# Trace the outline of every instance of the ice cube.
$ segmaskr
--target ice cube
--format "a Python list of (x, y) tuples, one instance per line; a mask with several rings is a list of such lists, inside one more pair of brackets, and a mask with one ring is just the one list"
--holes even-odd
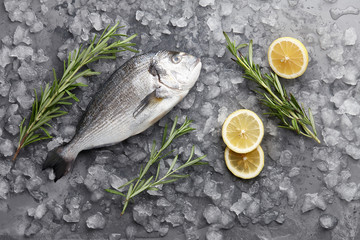
[(218, 192), (217, 187), (217, 182), (213, 181), (215, 180), (209, 180), (211, 181), (206, 181), (204, 187), (204, 194), (208, 196), (215, 202), (217, 202), (221, 197), (221, 193)]
[(88, 17), (90, 21), (95, 29), (95, 30), (99, 31), (103, 29), (104, 28), (102, 22), (102, 20), (99, 13), (90, 13), (90, 15)]
[(0, 50), (0, 66), (4, 68), (10, 63), (11, 63), (11, 60), (9, 56), (10, 56), (11, 50), (6, 46), (4, 44)]
[(183, 28), (187, 26), (188, 24), (185, 18), (183, 17), (176, 19), (175, 18), (170, 20), (173, 26), (176, 27)]
[(342, 113), (346, 113), (350, 115), (356, 116), (359, 115), (360, 111), (360, 105), (355, 98), (351, 97), (349, 98), (347, 98), (340, 107), (339, 110)]
[(208, 102), (205, 102), (200, 109), (200, 114), (205, 117), (209, 117), (213, 115), (213, 108), (214, 108), (212, 104)]
[(233, 10), (233, 3), (229, 1), (221, 1), (220, 4), (220, 16), (227, 16), (231, 15), (231, 14)]
[(344, 139), (341, 136), (341, 135), (340, 131), (334, 129), (328, 128), (324, 128), (322, 132), (323, 138), (325, 143), (329, 146), (336, 146), (339, 142), (343, 142)]
[(94, 165), (90, 167), (89, 167), (87, 176), (86, 177), (84, 181), (85, 186), (86, 186), (89, 191), (94, 191), (100, 188), (104, 189), (109, 187), (108, 181), (109, 177), (109, 173), (106, 171), (102, 165)]
[(352, 14), (357, 15), (359, 14), (359, 9), (352, 6), (348, 6), (347, 8), (343, 9), (335, 8), (331, 8), (330, 11), (330, 16), (331, 16), (333, 20), (337, 20), (339, 18), (344, 15)]
[(23, 61), (20, 68), (18, 70), (20, 76), (22, 80), (27, 81), (32, 81), (37, 80), (39, 76), (38, 75), (37, 71), (35, 70), (33, 66), (31, 66), (27, 63), (24, 61)]
[(29, 226), (25, 231), (24, 234), (26, 237), (30, 237), (38, 233), (43, 227), (41, 223), (37, 220), (33, 220)]
[(46, 204), (45, 203), (41, 203), (43, 204), (38, 205), (35, 210), (34, 215), (34, 219), (41, 219), (46, 213), (48, 209), (47, 208)]
[(353, 158), (353, 159), (358, 160), (360, 159), (360, 152), (357, 146), (353, 144), (347, 144), (345, 148), (346, 153)]
[(325, 34), (322, 35), (319, 39), (320, 43), (320, 47), (324, 50), (326, 50), (333, 47), (334, 45), (334, 41), (331, 37), (330, 34), (325, 33)]
[(281, 152), (280, 159), (280, 164), (283, 166), (291, 166), (292, 164), (292, 154), (289, 150), (285, 150)]
[(328, 57), (332, 60), (338, 63), (340, 63), (344, 61), (343, 56), (344, 50), (342, 46), (339, 46), (335, 47), (331, 48), (331, 49), (327, 54)]
[(351, 183), (343, 183), (335, 187), (335, 191), (339, 196), (340, 198), (349, 202), (353, 200), (358, 189), (357, 184), (353, 182), (349, 182)]
[(325, 210), (327, 206), (322, 196), (319, 196), (318, 193), (312, 193), (314, 194), (309, 193), (305, 193), (305, 198), (301, 209), (303, 213), (315, 209), (315, 207), (316, 207), (322, 210)]
[(63, 218), (63, 207), (59, 204), (53, 199), (51, 199), (51, 200), (47, 202), (47, 207), (52, 213), (54, 217), (54, 220), (59, 221)]
[(219, 21), (219, 18), (214, 16), (213, 17), (209, 17), (206, 23), (207, 23), (208, 27), (209, 27), (210, 31), (215, 31), (221, 29), (221, 21)]
[(30, 45), (32, 42), (31, 38), (28, 35), (30, 30), (22, 28), (20, 24), (16, 29), (14, 33), (13, 42), (14, 45), (18, 45), (20, 43), (24, 43), (28, 45)]
[(44, 27), (43, 23), (38, 20), (36, 20), (35, 23), (34, 22), (30, 29), (30, 32), (35, 33), (42, 31), (44, 28)]
[(104, 229), (106, 222), (105, 218), (104, 217), (101, 212), (97, 212), (97, 213), (89, 217), (88, 218), (86, 221), (86, 226), (90, 229)]
[(38, 63), (43, 63), (49, 61), (49, 57), (45, 56), (45, 53), (43, 49), (38, 49), (37, 54), (34, 55), (33, 60)]
[(344, 35), (344, 44), (348, 46), (355, 45), (357, 38), (357, 36), (356, 31), (354, 27), (349, 27), (351, 28), (346, 29)]
[(292, 7), (294, 7), (298, 4), (299, 0), (288, 0), (289, 5)]
[(334, 216), (330, 214), (324, 214), (320, 216), (319, 221), (320, 226), (326, 229), (330, 230), (336, 227), (337, 223), (338, 223), (338, 219)]
[(7, 195), (8, 195), (10, 188), (8, 181), (4, 178), (0, 178), (0, 199), (7, 199)]
[(344, 77), (343, 79), (344, 83), (351, 85), (356, 85), (358, 81), (359, 72), (358, 68), (354, 65), (350, 63), (349, 63), (344, 67), (346, 68)]
[(14, 183), (13, 188), (14, 193), (20, 193), (24, 191), (25, 189), (25, 179), (22, 175), (18, 175), (20, 176), (17, 176)]
[(290, 171), (288, 176), (291, 178), (292, 177), (298, 176), (300, 173), (300, 168), (298, 167), (293, 167)]
[(178, 106), (182, 109), (190, 109), (193, 105), (195, 101), (196, 97), (195, 93), (193, 92), (190, 93), (180, 102)]
[(10, 171), (12, 166), (12, 162), (4, 160), (1, 160), (0, 163), (0, 176), (1, 176), (5, 177)]
[(340, 127), (342, 135), (348, 140), (351, 141), (355, 138), (355, 132), (353, 130), (353, 126), (352, 122), (346, 113), (341, 116)]
[(78, 196), (75, 196), (71, 198), (67, 198), (65, 201), (65, 204), (67, 208), (69, 211), (69, 213), (65, 215), (63, 215), (63, 220), (70, 223), (75, 223), (80, 221), (80, 204), (82, 200), (82, 198)]
[(279, 213), (276, 211), (268, 211), (266, 212), (261, 216), (264, 223), (267, 225), (276, 220), (277, 220), (278, 216)]
[(125, 188), (117, 189), (121, 186), (128, 182), (129, 181), (125, 178), (121, 178), (116, 175), (112, 174), (111, 176), (110, 174), (109, 180), (110, 184), (113, 188), (118, 190), (118, 191), (122, 192), (126, 189)]
[(324, 178), (324, 181), (327, 187), (327, 188), (331, 188), (335, 187), (338, 183), (339, 181), (339, 177), (335, 171), (330, 172), (328, 175), (327, 174)]
[(200, 0), (199, 3), (200, 6), (205, 7), (211, 5), (211, 6), (215, 4), (215, 0)]
[(222, 240), (224, 239), (223, 234), (219, 231), (213, 229), (209, 229), (206, 234), (206, 240)]
[(23, 175), (27, 177), (32, 178), (38, 175), (38, 173), (36, 170), (35, 164), (34, 163), (31, 159), (27, 158), (18, 158), (15, 163), (15, 166), (13, 170), (11, 171), (16, 175)]
[(221, 211), (218, 207), (211, 204), (209, 204), (204, 210), (203, 215), (206, 220), (208, 223), (209, 224), (219, 223), (221, 219)]
[(171, 223), (172, 226), (175, 227), (182, 225), (183, 225), (184, 221), (184, 217), (182, 213), (178, 212), (172, 212), (166, 216), (165, 219), (166, 222)]
[(15, 151), (13, 143), (8, 139), (4, 139), (0, 137), (0, 155), (1, 153), (4, 157), (8, 157), (13, 155)]
[(133, 208), (133, 218), (135, 222), (145, 227), (149, 224), (149, 217), (153, 215), (153, 208), (151, 204), (152, 203), (138, 203), (140, 204), (136, 204)]
[(254, 202), (253, 200), (245, 211), (245, 215), (249, 217), (252, 221), (254, 223), (256, 223), (260, 214), (260, 203), (259, 199), (254, 199)]
[(34, 51), (31, 47), (27, 46), (20, 45), (11, 50), (10, 55), (11, 57), (15, 57), (19, 59), (20, 60), (24, 60), (33, 56), (34, 52)]
[(322, 172), (327, 172), (328, 170), (328, 163), (324, 161), (321, 161), (317, 163), (317, 168)]

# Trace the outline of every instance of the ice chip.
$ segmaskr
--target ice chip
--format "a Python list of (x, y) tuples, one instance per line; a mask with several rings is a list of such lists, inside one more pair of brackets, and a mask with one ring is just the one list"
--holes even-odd
[(320, 216), (319, 221), (320, 226), (326, 229), (330, 230), (336, 227), (337, 223), (338, 223), (338, 219), (334, 216), (330, 214), (324, 214)]
[(215, 0), (200, 0), (199, 3), (200, 6), (205, 7), (210, 5), (214, 5), (215, 4)]
[(9, 184), (7, 180), (3, 178), (0, 178), (0, 199), (7, 199), (7, 196), (9, 192), (10, 188)]
[(48, 209), (47, 208), (46, 204), (42, 203), (43, 204), (38, 205), (35, 210), (34, 217), (34, 219), (42, 219), (43, 217), (46, 213)]
[(185, 18), (183, 17), (176, 19), (172, 19), (170, 20), (173, 26), (176, 27), (183, 28), (187, 26), (188, 24)]
[(30, 237), (36, 234), (43, 228), (42, 224), (38, 221), (37, 220), (33, 220), (29, 226), (25, 231), (24, 234), (26, 237)]
[(283, 166), (291, 166), (292, 164), (292, 154), (289, 150), (285, 150), (281, 152), (280, 159), (280, 164)]
[(97, 213), (89, 217), (88, 218), (86, 221), (86, 226), (90, 229), (104, 229), (106, 222), (105, 218), (104, 217), (101, 212), (97, 212)]
[(351, 85), (356, 85), (358, 81), (359, 71), (358, 66), (357, 68), (354, 64), (348, 63), (345, 67), (345, 74), (343, 79), (344, 83)]
[(99, 31), (103, 29), (104, 28), (102, 22), (102, 20), (99, 13), (90, 13), (90, 15), (88, 17), (91, 23), (95, 29), (95, 30)]
[(344, 113), (355, 116), (359, 115), (360, 111), (360, 105), (355, 98), (351, 97), (349, 98), (347, 98), (340, 107), (339, 109), (341, 113)]
[(233, 10), (233, 3), (229, 1), (221, 1), (220, 4), (220, 16), (227, 16), (231, 15), (231, 14)]
[(327, 187), (327, 188), (331, 188), (335, 187), (338, 183), (339, 181), (339, 177), (335, 171), (330, 172), (328, 175), (327, 174), (324, 178), (324, 181)]
[(165, 217), (165, 221), (169, 223), (174, 227), (180, 226), (183, 225), (184, 221), (184, 217), (182, 213), (178, 212), (172, 212)]
[(221, 211), (218, 207), (211, 204), (209, 204), (204, 210), (203, 215), (206, 220), (209, 223), (207, 224), (212, 224), (220, 222), (221, 218)]
[(0, 66), (4, 68), (10, 63), (11, 63), (11, 60), (9, 56), (11, 52), (11, 50), (6, 46), (4, 44), (0, 50)]
[(145, 226), (147, 225), (149, 221), (149, 217), (153, 215), (153, 208), (151, 204), (149, 203), (139, 203), (133, 207), (133, 217), (135, 222), (143, 226)]
[(353, 158), (353, 159), (358, 160), (360, 159), (360, 152), (358, 147), (353, 144), (347, 144), (345, 148), (346, 153)]
[(127, 183), (127, 179), (125, 178), (121, 178), (116, 175), (112, 174), (109, 178), (110, 185), (115, 189), (116, 189), (121, 192), (125, 190), (125, 188), (118, 189), (118, 188), (126, 183)]
[(206, 240), (222, 240), (224, 239), (223, 234), (219, 231), (213, 229), (209, 229), (206, 234)]
[(343, 56), (344, 50), (342, 46), (339, 46), (335, 47), (331, 48), (331, 49), (327, 54), (328, 57), (335, 62), (340, 63), (344, 61)]
[(31, 27), (30, 30), (30, 32), (35, 33), (42, 31), (44, 28), (44, 27), (43, 23), (37, 20)]
[(218, 192), (217, 187), (217, 182), (213, 181), (215, 180), (205, 181), (204, 191), (205, 195), (209, 196), (213, 201), (216, 201), (220, 199), (221, 197), (221, 193)]
[(356, 183), (352, 182), (348, 183), (343, 183), (335, 187), (335, 191), (341, 199), (345, 200), (345, 201), (349, 202), (353, 200), (358, 189), (358, 187)]
[(20, 45), (11, 50), (10, 55), (10, 56), (18, 58), (20, 60), (26, 60), (24, 59), (29, 58), (34, 55), (34, 51), (31, 47), (27, 46)]
[(350, 14), (357, 15), (359, 14), (359, 9), (352, 6), (348, 6), (347, 8), (343, 9), (335, 8), (331, 8), (330, 11), (330, 15), (332, 18), (332, 19), (336, 20), (341, 17), (341, 16)]
[(305, 193), (305, 198), (301, 209), (303, 213), (312, 210), (316, 207), (322, 210), (325, 210), (327, 206), (322, 196), (319, 196), (318, 193), (312, 193), (314, 194), (309, 193)]
[(349, 27), (351, 28), (346, 29), (344, 35), (344, 45), (351, 46), (351, 45), (355, 45), (357, 38), (357, 36), (356, 31), (354, 27)]
[(0, 155), (1, 153), (4, 157), (8, 157), (13, 155), (15, 151), (13, 143), (8, 139), (4, 139), (0, 137)]
[(16, 29), (14, 33), (13, 42), (14, 45), (18, 45), (20, 43), (24, 43), (28, 45), (30, 45), (32, 42), (31, 38), (28, 35), (30, 30), (22, 28), (20, 24)]

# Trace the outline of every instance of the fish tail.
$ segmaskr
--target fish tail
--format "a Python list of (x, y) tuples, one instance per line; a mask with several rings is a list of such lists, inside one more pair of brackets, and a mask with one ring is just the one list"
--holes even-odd
[(53, 150), (49, 152), (45, 161), (42, 166), (42, 170), (49, 169), (47, 168), (52, 168), (55, 175), (55, 177), (54, 182), (55, 182), (62, 177), (68, 173), (71, 167), (72, 163), (76, 156), (72, 158), (67, 157), (62, 154), (64, 147), (60, 147), (58, 148)]

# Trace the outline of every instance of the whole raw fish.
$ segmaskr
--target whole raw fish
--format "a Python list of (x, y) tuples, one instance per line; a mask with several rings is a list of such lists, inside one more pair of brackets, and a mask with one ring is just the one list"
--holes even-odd
[(200, 59), (183, 52), (161, 51), (155, 53), (148, 53), (134, 57), (128, 61), (113, 73), (88, 105), (87, 109), (79, 123), (76, 134), (70, 142), (50, 152), (46, 160), (43, 165), (43, 169), (49, 168), (53, 168), (56, 181), (69, 171), (73, 162), (82, 150), (115, 144), (144, 131), (159, 120), (170, 111), (173, 107), (183, 99), (196, 82), (199, 76), (201, 68), (201, 64)]

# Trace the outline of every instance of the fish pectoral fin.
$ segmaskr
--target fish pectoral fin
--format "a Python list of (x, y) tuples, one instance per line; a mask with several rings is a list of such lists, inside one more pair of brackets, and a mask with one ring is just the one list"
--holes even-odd
[(136, 118), (140, 113), (144, 111), (144, 109), (152, 104), (154, 104), (162, 100), (162, 98), (158, 98), (156, 92), (156, 90), (155, 90), (149, 94), (142, 100), (141, 101), (139, 105), (138, 105), (133, 113), (133, 117)]

